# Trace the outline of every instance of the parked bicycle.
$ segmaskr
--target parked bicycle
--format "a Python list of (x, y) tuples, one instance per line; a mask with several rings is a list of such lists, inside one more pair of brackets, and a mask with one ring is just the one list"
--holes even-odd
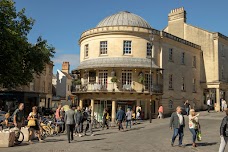
[(94, 115), (92, 123), (92, 127), (98, 129), (98, 128), (102, 128), (102, 124), (104, 123), (98, 121), (95, 117)]

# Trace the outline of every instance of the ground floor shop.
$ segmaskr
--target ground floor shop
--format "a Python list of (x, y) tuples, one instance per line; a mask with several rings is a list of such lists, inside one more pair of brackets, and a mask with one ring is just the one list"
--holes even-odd
[(91, 106), (92, 106), (92, 115), (96, 120), (101, 121), (102, 121), (102, 117), (103, 115), (104, 109), (108, 109), (108, 112), (110, 116), (112, 123), (114, 123), (116, 119), (116, 114), (118, 110), (119, 107), (123, 107), (122, 108), (126, 113), (127, 109), (129, 109), (137, 112), (139, 108), (141, 112), (141, 118), (144, 119), (148, 119), (151, 111), (152, 114), (151, 114), (153, 118), (157, 117), (157, 110), (159, 105), (160, 99), (160, 95), (152, 95), (152, 99), (149, 94), (141, 93), (131, 93), (127, 92), (125, 93), (86, 93), (78, 94), (78, 101), (76, 101), (76, 104), (81, 107), (84, 108)]
[(43, 94), (44, 93), (28, 92), (10, 91), (4, 91), (0, 92), (0, 108), (4, 111), (8, 112), (13, 113), (20, 103), (24, 103), (25, 107), (24, 109), (25, 115), (29, 114), (30, 111), (31, 113), (31, 109), (33, 106), (44, 107), (46, 108), (51, 105), (51, 95)]

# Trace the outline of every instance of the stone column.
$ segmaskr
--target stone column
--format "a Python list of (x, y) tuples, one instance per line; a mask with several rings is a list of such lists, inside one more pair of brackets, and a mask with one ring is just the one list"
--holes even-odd
[(80, 108), (83, 108), (83, 101), (84, 100), (80, 99), (79, 104)]
[(93, 120), (94, 114), (94, 99), (91, 99), (91, 105), (92, 109), (91, 116)]
[(215, 111), (219, 112), (220, 110), (220, 89), (218, 88), (216, 88), (216, 104)]
[(116, 101), (112, 101), (112, 113), (111, 118), (112, 124), (111, 122), (112, 126), (114, 126), (116, 118)]

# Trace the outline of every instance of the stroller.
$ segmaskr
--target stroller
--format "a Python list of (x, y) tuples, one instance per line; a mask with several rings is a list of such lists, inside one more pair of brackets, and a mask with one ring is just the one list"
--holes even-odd
[(57, 134), (56, 130), (56, 126), (54, 125), (53, 121), (45, 117), (44, 116), (41, 120), (41, 125), (40, 123), (41, 129), (41, 135), (44, 139), (45, 138), (48, 136), (55, 135)]

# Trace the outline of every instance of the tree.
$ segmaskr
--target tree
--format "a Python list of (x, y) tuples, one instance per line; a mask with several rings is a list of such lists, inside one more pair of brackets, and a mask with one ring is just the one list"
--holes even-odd
[(55, 52), (53, 47), (49, 45), (46, 40), (44, 40), (40, 37), (37, 38), (37, 42), (35, 44), (31, 44), (28, 40), (27, 36), (32, 28), (34, 24), (34, 20), (32, 18), (28, 18), (25, 14), (25, 9), (23, 9), (18, 12), (16, 11), (15, 2), (11, 0), (0, 0), (0, 83), (6, 88), (10, 88), (22, 85), (26, 85), (33, 80), (34, 73), (40, 75), (44, 69), (45, 65), (51, 62), (51, 57), (53, 57)]

